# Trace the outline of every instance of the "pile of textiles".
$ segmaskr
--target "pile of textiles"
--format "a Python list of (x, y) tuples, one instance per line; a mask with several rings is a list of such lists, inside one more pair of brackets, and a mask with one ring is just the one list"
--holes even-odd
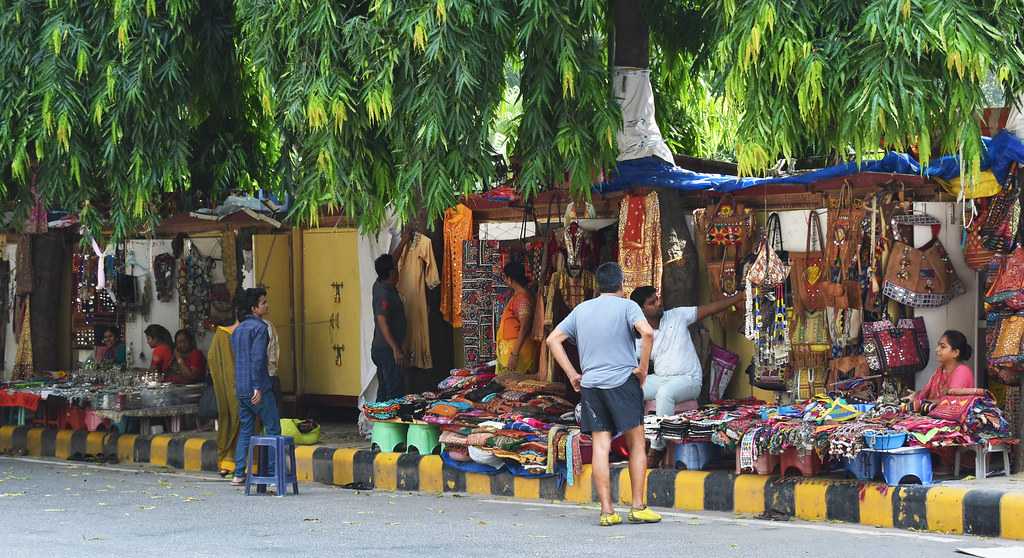
[(438, 384), (438, 392), (442, 394), (447, 394), (459, 392), (469, 389), (473, 389), (487, 384), (495, 378), (494, 370), (494, 366), (481, 366), (469, 369), (465, 368), (451, 370), (448, 377)]
[(966, 430), (978, 441), (985, 441), (995, 438), (1006, 438), (1010, 436), (1010, 426), (1002, 411), (990, 397), (984, 397), (976, 400), (968, 412), (965, 423)]
[[(648, 418), (645, 422), (645, 435), (649, 438), (653, 439), (659, 436), (665, 440), (697, 442), (706, 442), (718, 437), (723, 430), (727, 429), (727, 425), (737, 420), (756, 417), (763, 403), (756, 400), (744, 400), (742, 401), (726, 401), (666, 417)], [(740, 439), (741, 434), (735, 438)]]
[(363, 411), (368, 418), (375, 420), (390, 420), (397, 417), (401, 407), (399, 398), (381, 402), (368, 402), (363, 404)]
[(894, 429), (906, 431), (908, 435), (907, 445), (934, 448), (973, 444), (974, 442), (961, 425), (951, 421), (915, 415), (906, 417), (892, 425)]
[(440, 425), (444, 433), (441, 440), (445, 457), (450, 461), (483, 465), (495, 470), (510, 465), (509, 470), (538, 474), (555, 474), (560, 471), (559, 462), (569, 461), (567, 455), (568, 435), (565, 426), (575, 426), (574, 404), (564, 398), (567, 392), (566, 386), (538, 381), (529, 377), (513, 375), (494, 377), (493, 368), (456, 369), (438, 386), (439, 398), (428, 402), (422, 416), (425, 422)]
[(884, 424), (858, 421), (840, 425), (831, 431), (828, 439), (829, 443), (828, 450), (829, 456), (842, 457), (851, 459), (856, 457), (866, 446), (863, 434), (868, 431), (878, 431), (886, 428)]

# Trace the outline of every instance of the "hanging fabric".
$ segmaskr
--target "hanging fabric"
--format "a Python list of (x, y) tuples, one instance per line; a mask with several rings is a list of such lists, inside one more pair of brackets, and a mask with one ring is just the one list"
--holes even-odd
[(443, 230), (444, 240), (444, 251), (442, 261), (441, 282), (442, 286), (441, 299), (441, 311), (443, 318), (455, 328), (462, 328), (462, 269), (463, 243), (472, 238), (473, 224), (472, 210), (468, 207), (461, 203), (456, 206), (445, 211)]
[(620, 206), (619, 231), (619, 262), (624, 274), (623, 289), (627, 297), (637, 286), (652, 285), (660, 292), (662, 272), (660, 210), (657, 192), (652, 192), (646, 195), (630, 195), (623, 199)]

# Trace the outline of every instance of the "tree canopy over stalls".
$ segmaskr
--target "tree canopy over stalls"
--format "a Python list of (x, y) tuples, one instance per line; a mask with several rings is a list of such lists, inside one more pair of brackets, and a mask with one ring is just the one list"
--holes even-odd
[[(615, 163), (615, 134), (621, 121), (609, 83), (616, 17), (607, 0), (112, 0), (106, 3), (65, 0), (0, 0), (0, 178), (10, 203), (24, 207), (36, 201), (75, 210), (94, 233), (109, 225), (118, 238), (168, 211), (168, 199), (198, 203), (215, 202), (228, 191), (260, 188), (293, 194), (292, 220), (313, 223), (322, 208), (340, 208), (363, 227), (375, 228), (390, 203), (407, 217), (424, 209), (436, 216), (463, 194), (504, 179), (495, 169), (501, 142), (513, 164), (516, 186), (528, 195), (552, 183), (568, 181), (581, 192)], [(933, 150), (961, 154), (971, 168), (981, 157), (978, 122), (986, 84), (994, 79), (1008, 92), (1019, 91), (1024, 74), (1019, 23), (1024, 15), (1024, 0), (644, 0), (636, 2), (650, 24), (650, 59), (660, 125), (675, 152), (736, 159), (743, 174), (759, 174), (782, 157), (870, 155), (881, 147), (903, 149), (916, 144), (925, 160)]]

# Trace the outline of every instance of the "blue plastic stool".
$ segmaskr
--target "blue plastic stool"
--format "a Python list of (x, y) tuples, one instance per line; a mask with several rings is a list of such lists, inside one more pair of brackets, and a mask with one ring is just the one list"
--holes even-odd
[(675, 460), (677, 467), (681, 462), (687, 470), (701, 470), (707, 467), (717, 456), (717, 448), (713, 443), (707, 442), (690, 442), (677, 444), (675, 450)]
[(931, 485), (933, 481), (932, 460), (930, 451), (925, 448), (902, 448), (894, 450), (881, 451), (882, 471), (887, 485), (897, 486), (908, 476), (916, 477), (922, 485)]
[(866, 450), (861, 452), (854, 458), (845, 460), (844, 469), (851, 474), (857, 479), (863, 481), (873, 480), (877, 477), (881, 469), (881, 454), (874, 451)]
[[(267, 484), (275, 484), (277, 496), (284, 496), (287, 491), (286, 486), (291, 483), (294, 494), (298, 495), (298, 486), (296, 473), (295, 447), (293, 438), (284, 436), (252, 436), (250, 443), (248, 457), (248, 472), (245, 485), (245, 494), (250, 496), (250, 486), (256, 485), (258, 493), (265, 493)], [(269, 466), (267, 457), (270, 451), (276, 457), (273, 473), (266, 473)], [(254, 459), (256, 455), (260, 455), (259, 464), (259, 473), (257, 474), (257, 465)], [(256, 454), (256, 450), (260, 450), (260, 454)]]

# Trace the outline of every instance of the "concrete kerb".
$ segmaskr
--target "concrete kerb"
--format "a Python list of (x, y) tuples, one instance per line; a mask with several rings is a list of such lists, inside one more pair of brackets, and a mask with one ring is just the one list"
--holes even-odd
[[(1017, 492), (938, 486), (928, 487), (914, 486), (890, 487), (880, 483), (814, 478), (782, 478), (724, 472), (651, 470), (647, 477), (646, 500), (652, 506), (690, 511), (722, 511), (754, 516), (765, 514), (814, 521), (832, 521), (942, 533), (963, 534), (1024, 540), (1024, 492)], [(463, 492), (479, 495), (585, 503), (597, 501), (588, 465), (572, 487), (554, 478), (522, 478), (503, 473), (492, 475), (465, 473), (444, 465), (439, 456), (377, 452), (321, 446), (299, 446), (296, 453), (297, 476), (301, 481), (380, 490), (430, 492)], [(98, 432), (88, 433), (0, 425), (0, 452), (63, 459), (87, 456), (194, 471), (218, 471), (215, 440), (183, 436), (140, 436)], [(612, 495), (621, 502), (630, 499), (628, 470), (617, 468), (612, 475)]]

